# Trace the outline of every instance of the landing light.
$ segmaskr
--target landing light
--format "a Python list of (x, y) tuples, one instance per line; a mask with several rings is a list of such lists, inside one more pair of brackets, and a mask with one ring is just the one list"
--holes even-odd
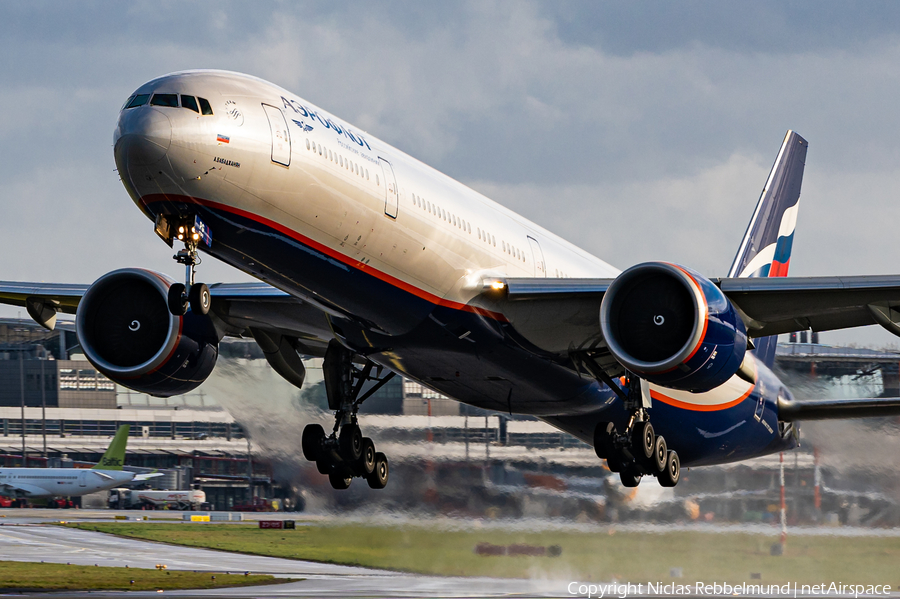
[(491, 288), (498, 291), (503, 290), (505, 287), (505, 283), (502, 281), (495, 281), (491, 283)]

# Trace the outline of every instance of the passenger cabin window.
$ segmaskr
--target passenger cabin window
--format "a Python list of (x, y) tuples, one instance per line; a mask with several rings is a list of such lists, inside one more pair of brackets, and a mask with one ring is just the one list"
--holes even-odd
[(174, 107), (178, 107), (178, 99), (177, 94), (154, 94), (150, 102), (151, 106)]
[(197, 98), (201, 110), (201, 114), (210, 116), (213, 115), (213, 111), (209, 102), (203, 98), (199, 97)]
[(181, 103), (182, 107), (193, 111), (199, 113), (200, 111), (195, 98), (193, 96), (183, 95), (181, 97)]
[(138, 94), (140, 95), (135, 95), (127, 105), (125, 109), (128, 109), (141, 106), (146, 104), (150, 96), (149, 94)]

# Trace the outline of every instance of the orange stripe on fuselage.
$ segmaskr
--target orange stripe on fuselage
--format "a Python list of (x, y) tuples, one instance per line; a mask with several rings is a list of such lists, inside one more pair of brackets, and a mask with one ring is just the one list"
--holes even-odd
[(735, 400), (726, 403), (710, 405), (702, 404), (694, 404), (680, 401), (653, 390), (650, 390), (651, 398), (662, 402), (668, 405), (682, 409), (694, 411), (704, 411), (704, 412), (724, 410), (736, 406), (750, 396), (755, 386), (751, 386), (745, 393)]

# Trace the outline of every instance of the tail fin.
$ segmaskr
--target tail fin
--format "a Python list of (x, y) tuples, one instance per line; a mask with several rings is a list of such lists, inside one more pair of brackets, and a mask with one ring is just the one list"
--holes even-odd
[(127, 441), (130, 429), (130, 425), (121, 425), (117, 431), (111, 443), (98, 464), (93, 467), (93, 469), (102, 470), (122, 470), (123, 468), (125, 454)]
[[(788, 275), (794, 232), (798, 213), (801, 186), (808, 146), (807, 141), (789, 129), (785, 138), (729, 272), (729, 277), (783, 277)], [(773, 336), (756, 340), (756, 356), (768, 366), (773, 366), (777, 336)]]

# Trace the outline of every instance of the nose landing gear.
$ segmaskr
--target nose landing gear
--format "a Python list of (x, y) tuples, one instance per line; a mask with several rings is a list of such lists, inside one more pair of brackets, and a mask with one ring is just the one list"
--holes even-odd
[[(384, 454), (376, 451), (374, 441), (362, 435), (357, 416), (360, 405), (396, 375), (392, 371), (382, 376), (381, 368), (367, 360), (361, 368), (353, 362), (354, 354), (332, 339), (326, 351), (323, 367), (326, 390), (330, 409), (335, 410), (335, 424), (331, 434), (327, 436), (321, 424), (309, 424), (304, 429), (301, 442), (304, 458), (315, 463), (319, 472), (328, 475), (332, 487), (336, 489), (347, 489), (354, 477), (364, 478), (372, 489), (384, 489), (389, 479), (389, 462)], [(361, 392), (365, 384), (372, 381), (376, 382), (365, 393)]]
[(158, 215), (156, 223), (156, 233), (172, 246), (176, 240), (182, 242), (184, 247), (173, 256), (177, 263), (185, 265), (185, 283), (175, 283), (170, 287), (167, 300), (169, 311), (175, 315), (185, 315), (189, 306), (193, 313), (207, 315), (211, 306), (211, 296), (208, 285), (194, 282), (194, 269), (201, 261), (198, 252), (198, 248), (201, 242), (210, 245), (212, 237), (209, 228), (196, 216), (185, 219), (172, 220), (164, 215)]

